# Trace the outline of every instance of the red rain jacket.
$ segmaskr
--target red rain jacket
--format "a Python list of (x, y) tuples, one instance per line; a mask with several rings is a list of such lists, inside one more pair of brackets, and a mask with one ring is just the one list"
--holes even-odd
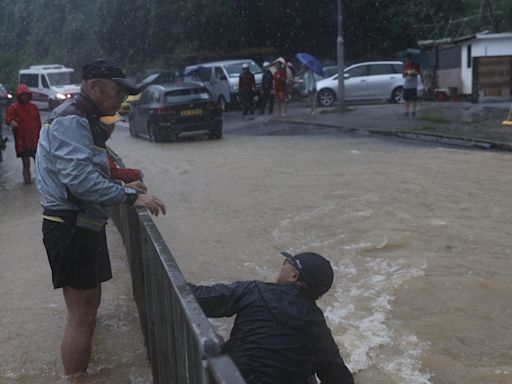
[[(35, 151), (37, 147), (41, 125), (41, 121), (39, 112), (35, 104), (30, 102), (23, 104), (18, 101), (8, 107), (6, 115), (6, 123), (10, 125), (11, 121), (16, 121), (18, 125), (13, 130), (16, 154), (19, 155), (23, 152), (28, 151)], [(20, 94), (27, 93), (32, 96), (32, 93), (26, 85), (22, 84), (17, 86), (16, 95), (18, 99)]]

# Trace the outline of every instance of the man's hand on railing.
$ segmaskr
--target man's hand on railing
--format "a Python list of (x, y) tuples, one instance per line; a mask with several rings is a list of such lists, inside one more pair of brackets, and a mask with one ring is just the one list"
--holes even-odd
[(154, 196), (145, 194), (139, 194), (134, 204), (136, 206), (146, 207), (153, 215), (158, 216), (160, 209), (165, 216), (166, 210), (165, 204), (161, 200)]

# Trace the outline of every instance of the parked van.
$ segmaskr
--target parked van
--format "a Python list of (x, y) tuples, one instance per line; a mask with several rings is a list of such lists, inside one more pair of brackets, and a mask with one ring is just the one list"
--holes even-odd
[(41, 109), (53, 109), (67, 99), (74, 97), (80, 90), (80, 85), (74, 69), (64, 67), (66, 66), (55, 64), (48, 65), (39, 65), (31, 66), (27, 69), (22, 69), (19, 71), (18, 84), (26, 84), (33, 93), (32, 101)]
[(262, 70), (253, 60), (247, 59), (242, 59), (238, 60), (232, 60), (202, 63), (186, 67), (184, 72), (185, 76), (202, 82), (219, 102), (224, 109), (226, 104), (231, 105), (239, 103), (238, 94), (238, 88), (239, 76), (242, 71), (242, 65), (245, 63), (249, 64), (250, 70), (255, 75), (256, 90), (259, 91), (262, 79)]

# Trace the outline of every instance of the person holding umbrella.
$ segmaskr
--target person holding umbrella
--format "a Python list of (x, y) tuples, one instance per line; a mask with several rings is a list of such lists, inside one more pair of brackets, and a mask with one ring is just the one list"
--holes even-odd
[(421, 73), (421, 69), (420, 65), (413, 61), (413, 57), (411, 53), (406, 53), (404, 57), (405, 63), (403, 69), (403, 77), (405, 78), (404, 85), (404, 89), (405, 111), (404, 115), (407, 119), (409, 116), (409, 111), (412, 107), (411, 117), (412, 115), (413, 119), (416, 115), (417, 93), (418, 80), (418, 76), (422, 77)]
[(310, 102), (310, 111), (311, 115), (316, 114), (316, 91), (317, 93), (316, 84), (315, 73), (323, 77), (324, 75), (323, 68), (321, 64), (318, 59), (311, 55), (307, 53), (297, 53), (296, 58), (303, 64), (304, 72), (304, 79), (306, 90), (308, 94)]
[(304, 64), (303, 63), (305, 89), (308, 95), (310, 104), (310, 115), (316, 115), (316, 104), (317, 92), (316, 81), (314, 73), (311, 68)]

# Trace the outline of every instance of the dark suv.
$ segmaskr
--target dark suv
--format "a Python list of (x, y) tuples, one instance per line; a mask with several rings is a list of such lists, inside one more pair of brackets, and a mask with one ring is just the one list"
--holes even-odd
[(160, 85), (151, 85), (143, 91), (138, 101), (133, 103), (129, 116), (130, 135), (135, 136), (144, 136), (155, 142), (167, 140), (174, 141), (178, 138), (206, 134), (211, 139), (220, 139), (222, 135), (223, 122), (221, 109), (218, 103), (212, 96), (206, 87), (200, 84), (192, 82), (185, 82), (180, 84)]

